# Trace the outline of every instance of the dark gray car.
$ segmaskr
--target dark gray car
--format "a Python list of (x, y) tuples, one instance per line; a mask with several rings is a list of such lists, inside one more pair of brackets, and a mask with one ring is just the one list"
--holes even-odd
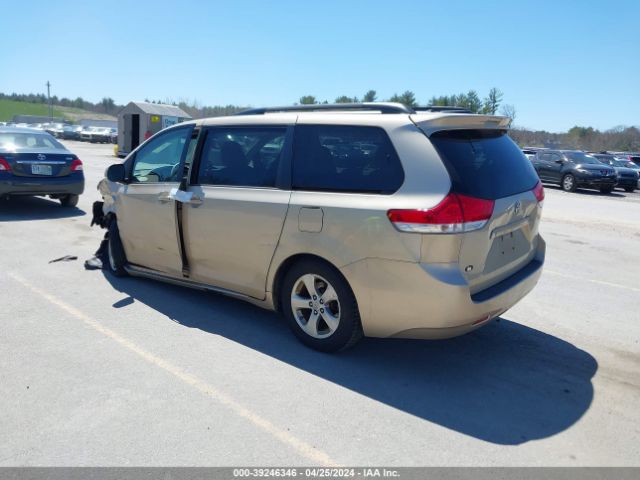
[(0, 127), (0, 198), (21, 195), (33, 195), (42, 196), (46, 195), (59, 200), (63, 206), (73, 207), (78, 203), (79, 195), (83, 193), (84, 185), (83, 165), (80, 159), (66, 148), (51, 135), (42, 131), (23, 128), (5, 127)]

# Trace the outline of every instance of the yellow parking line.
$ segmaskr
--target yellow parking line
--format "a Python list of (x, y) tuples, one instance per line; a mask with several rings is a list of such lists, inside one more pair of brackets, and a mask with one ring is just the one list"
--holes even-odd
[(78, 309), (51, 294), (31, 284), (21, 276), (8, 272), (9, 276), (49, 302), (59, 308), (138, 355), (139, 357), (173, 375), (184, 383), (192, 387), (228, 408), (241, 418), (245, 419), (286, 445), (291, 447), (307, 459), (315, 464), (320, 464), (326, 466), (339, 466), (328, 454), (312, 446), (288, 432), (276, 426), (268, 420), (239, 403), (229, 396), (195, 376), (186, 372), (180, 368), (161, 358), (145, 350), (131, 341), (104, 326)]
[(554, 271), (553, 270), (545, 269), (544, 272), (563, 277), (577, 280), (586, 281), (597, 284), (618, 288), (630, 290), (636, 292), (640, 292), (640, 288), (619, 284), (598, 280), (572, 275)]

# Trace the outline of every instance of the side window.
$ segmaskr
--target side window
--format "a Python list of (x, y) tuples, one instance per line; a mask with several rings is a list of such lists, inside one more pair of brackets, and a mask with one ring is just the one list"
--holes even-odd
[(293, 171), (293, 188), (301, 190), (349, 192), (356, 193), (376, 193), (391, 194), (400, 187), (404, 179), (404, 173), (399, 159), (385, 131), (377, 127), (309, 125), (300, 125), (295, 128)]
[(201, 157), (196, 183), (206, 185), (240, 186), (257, 187), (275, 187), (277, 175), (282, 156), (286, 133), (286, 127), (255, 127), (230, 127), (212, 128), (208, 130)]
[(182, 174), (179, 167), (184, 148), (190, 136), (191, 128), (178, 128), (180, 129), (171, 130), (155, 138), (141, 148), (135, 155), (132, 173), (132, 182), (141, 183), (179, 182)]

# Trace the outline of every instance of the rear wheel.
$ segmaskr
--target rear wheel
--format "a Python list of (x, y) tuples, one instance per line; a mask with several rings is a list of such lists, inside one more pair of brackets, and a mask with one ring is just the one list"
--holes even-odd
[(286, 274), (283, 282), (281, 302), (285, 318), (296, 337), (306, 345), (319, 351), (332, 352), (346, 349), (354, 345), (363, 335), (357, 304), (354, 296), (347, 282), (334, 268), (323, 262), (315, 260), (304, 260), (294, 265)]
[(609, 186), (605, 187), (601, 187), (600, 190), (601, 193), (606, 194), (613, 193), (611, 192), (615, 189), (613, 188), (615, 187)]
[(126, 271), (124, 268), (126, 264), (126, 257), (119, 234), (119, 230), (116, 221), (112, 220), (109, 226), (108, 245), (107, 252), (109, 269), (115, 276), (126, 276)]
[(570, 192), (574, 192), (577, 188), (577, 183), (576, 185), (575, 177), (571, 174), (566, 174), (562, 179), (562, 187), (564, 191)]
[(60, 197), (60, 202), (63, 207), (73, 207), (77, 206), (79, 199), (79, 195), (71, 194), (69, 194), (64, 196)]

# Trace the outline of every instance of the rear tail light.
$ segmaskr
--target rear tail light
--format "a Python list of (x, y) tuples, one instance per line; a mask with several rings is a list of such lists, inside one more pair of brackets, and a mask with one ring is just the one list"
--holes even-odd
[(423, 233), (461, 233), (480, 229), (484, 227), (493, 214), (494, 201), (475, 198), (451, 192), (445, 199), (432, 209), (422, 210), (390, 210), (386, 213), (389, 219), (397, 229), (404, 232)]
[(74, 159), (71, 165), (71, 171), (73, 172), (78, 171), (82, 171), (83, 169), (83, 165), (81, 160), (79, 159)]
[(11, 172), (11, 168), (6, 159), (2, 157), (0, 157), (0, 171), (2, 171)]
[(542, 203), (545, 197), (544, 189), (541, 183), (542, 182), (538, 182), (535, 187), (534, 186), (533, 192), (538, 202), (538, 203)]

